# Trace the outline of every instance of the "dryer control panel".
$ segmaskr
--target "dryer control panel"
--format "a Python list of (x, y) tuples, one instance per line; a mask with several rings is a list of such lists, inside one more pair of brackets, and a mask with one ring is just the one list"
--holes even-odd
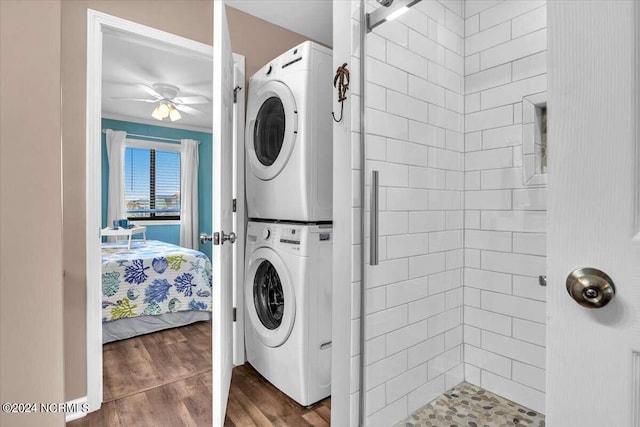
[(332, 56), (332, 50), (316, 43), (310, 41), (306, 41), (290, 49), (268, 63), (256, 72), (250, 79), (250, 86), (252, 80), (256, 79), (275, 78), (290, 72), (297, 72), (310, 69), (312, 65), (311, 59), (312, 55), (319, 55)]

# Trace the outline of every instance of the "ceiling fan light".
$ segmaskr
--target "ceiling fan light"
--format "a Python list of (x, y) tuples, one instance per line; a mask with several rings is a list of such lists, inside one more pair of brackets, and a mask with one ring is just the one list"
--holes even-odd
[(160, 115), (164, 118), (168, 117), (170, 112), (169, 106), (168, 104), (163, 102), (158, 106), (158, 111)]
[(154, 118), (161, 121), (163, 120), (163, 115), (161, 114), (159, 106), (156, 106), (151, 115)]
[(170, 111), (169, 114), (171, 121), (174, 122), (181, 119), (181, 115), (177, 109), (173, 106), (171, 106), (169, 110)]

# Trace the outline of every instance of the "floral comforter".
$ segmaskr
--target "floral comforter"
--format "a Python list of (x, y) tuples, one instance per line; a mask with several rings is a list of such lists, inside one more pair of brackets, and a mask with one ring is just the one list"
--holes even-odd
[(123, 318), (191, 310), (211, 311), (211, 263), (207, 256), (201, 252), (158, 241), (148, 240), (144, 242), (132, 241), (131, 250), (127, 250), (127, 242), (102, 243), (102, 313), (103, 323)]

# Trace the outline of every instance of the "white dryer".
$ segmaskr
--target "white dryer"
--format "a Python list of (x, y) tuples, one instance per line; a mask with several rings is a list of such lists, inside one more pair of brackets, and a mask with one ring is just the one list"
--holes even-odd
[(332, 50), (311, 42), (304, 42), (266, 65), (252, 76), (249, 82), (246, 134), (246, 193), (249, 218), (309, 222), (331, 221), (332, 217), (332, 119), (331, 115), (332, 73)]
[(327, 225), (311, 225), (255, 222), (248, 223), (245, 286), (245, 333), (247, 360), (266, 379), (301, 405), (308, 406), (330, 395), (331, 363), (332, 229)]

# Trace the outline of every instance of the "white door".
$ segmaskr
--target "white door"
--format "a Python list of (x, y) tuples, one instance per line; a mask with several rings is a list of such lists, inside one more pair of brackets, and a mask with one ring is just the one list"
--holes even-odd
[(232, 204), (233, 166), (233, 102), (234, 64), (225, 10), (224, 1), (214, 1), (214, 51), (213, 88), (214, 92), (213, 111), (213, 171), (213, 231), (219, 233), (219, 245), (214, 236), (213, 257), (213, 303), (212, 324), (213, 384), (212, 388), (213, 408), (213, 426), (223, 426), (233, 366), (233, 247), (232, 242), (234, 238), (225, 241), (225, 237), (233, 232), (233, 208)]
[[(637, 126), (638, 122), (637, 70), (638, 50), (635, 33), (638, 15), (633, 1), (548, 2), (549, 28), (549, 185), (547, 391), (547, 425), (551, 427), (640, 427), (640, 229), (638, 202), (640, 193)], [(608, 305), (594, 310), (580, 306), (567, 294), (566, 281), (568, 274), (579, 267), (594, 267), (607, 273), (615, 284), (616, 294)]]

